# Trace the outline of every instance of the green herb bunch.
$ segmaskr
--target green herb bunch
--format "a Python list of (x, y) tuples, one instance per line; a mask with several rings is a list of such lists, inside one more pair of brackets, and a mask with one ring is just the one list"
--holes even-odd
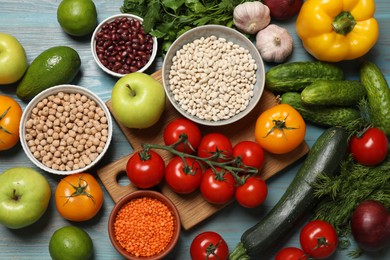
[(210, 24), (215, 24), (224, 25), (229, 27), (233, 27), (233, 13), (235, 6), (244, 2), (249, 2), (244, 0), (158, 0), (124, 0), (123, 6), (120, 8), (121, 12), (134, 14), (144, 18), (143, 24), (145, 32), (157, 37), (162, 42), (161, 46), (161, 50), (164, 55), (174, 40), (182, 34), (192, 28), (203, 25)]

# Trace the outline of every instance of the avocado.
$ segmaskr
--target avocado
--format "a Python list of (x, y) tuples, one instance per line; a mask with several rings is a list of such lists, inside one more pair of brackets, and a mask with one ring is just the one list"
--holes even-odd
[(75, 77), (80, 70), (81, 62), (79, 54), (73, 48), (66, 46), (55, 46), (44, 51), (33, 60), (21, 81), (17, 87), (16, 94), (21, 100), (28, 100), (32, 98), (42, 91), (50, 87), (57, 85), (70, 83)]

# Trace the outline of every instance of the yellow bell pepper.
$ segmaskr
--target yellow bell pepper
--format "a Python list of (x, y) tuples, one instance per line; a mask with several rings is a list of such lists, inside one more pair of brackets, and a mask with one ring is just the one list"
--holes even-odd
[(322, 61), (335, 62), (355, 59), (364, 55), (374, 46), (378, 38), (379, 32), (378, 21), (374, 18), (375, 8), (374, 0), (306, 0), (302, 6), (296, 21), (296, 27), (298, 35), (302, 41), (304, 48), (313, 56), (317, 59)]

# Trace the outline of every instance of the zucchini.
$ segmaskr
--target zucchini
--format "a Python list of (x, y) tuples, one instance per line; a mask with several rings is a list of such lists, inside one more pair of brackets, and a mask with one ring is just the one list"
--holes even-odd
[(271, 68), (266, 72), (265, 83), (267, 88), (274, 92), (280, 92), (295, 91), (299, 92), (303, 90), (306, 86), (318, 80), (324, 79), (331, 80), (340, 80), (344, 78), (344, 74), (342, 69), (337, 66), (332, 64), (319, 61), (307, 61), (303, 62), (294, 62), (286, 63), (275, 66)]
[(362, 118), (358, 110), (350, 107), (326, 106), (308, 105), (304, 104), (301, 99), (301, 94), (296, 92), (288, 92), (283, 94), (280, 98), (282, 103), (290, 105), (300, 112), (300, 113), (305, 120), (318, 125), (328, 127), (337, 126), (350, 128), (351, 125), (359, 122)]
[(301, 98), (303, 103), (311, 105), (327, 105), (344, 106), (348, 106), (357, 105), (361, 99), (365, 97), (366, 91), (363, 85), (359, 81), (355, 80), (320, 80), (312, 83), (303, 89), (301, 93)]
[(390, 136), (390, 90), (387, 82), (384, 76), (380, 70), (377, 65), (371, 62), (364, 62), (361, 67), (360, 71), (360, 75), (361, 81), (367, 92), (368, 103), (370, 110), (370, 116), (372, 124), (377, 127), (382, 129), (386, 134), (388, 136)]
[(239, 243), (229, 257), (230, 260), (245, 259), (259, 259), (264, 258), (264, 254), (269, 254), (271, 249), (275, 249), (276, 245), (295, 227), (300, 219), (311, 210), (319, 202), (317, 197), (314, 196), (314, 190), (312, 186), (320, 175), (325, 174), (332, 176), (338, 172), (341, 162), (345, 159), (348, 149), (348, 133), (342, 128), (335, 127), (327, 129), (323, 132), (313, 145), (301, 167), (285, 192), (277, 203), (266, 216), (261, 219), (258, 223), (244, 232)]

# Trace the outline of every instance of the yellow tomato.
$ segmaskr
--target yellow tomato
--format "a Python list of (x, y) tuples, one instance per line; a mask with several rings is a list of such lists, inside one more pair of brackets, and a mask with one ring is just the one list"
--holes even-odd
[(85, 221), (94, 217), (99, 211), (103, 203), (103, 192), (97, 180), (91, 174), (85, 173), (80, 173), (78, 174), (69, 175), (62, 179), (58, 185), (55, 192), (55, 197), (56, 207), (61, 216), (72, 221)]
[(263, 112), (257, 119), (255, 129), (255, 140), (268, 152), (276, 154), (285, 154), (295, 149), (303, 142), (306, 131), (306, 125), (304, 120), (299, 112), (291, 106), (287, 104), (279, 104)]
[(0, 95), (0, 151), (7, 150), (15, 146), (19, 140), (19, 127), (20, 121), (22, 114), (22, 109), (18, 102), (12, 98), (4, 95)]

